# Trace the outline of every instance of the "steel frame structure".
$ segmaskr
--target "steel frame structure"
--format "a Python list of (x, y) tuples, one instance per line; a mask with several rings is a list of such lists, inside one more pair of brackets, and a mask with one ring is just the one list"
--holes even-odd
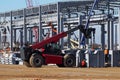
[[(23, 37), (23, 39), (21, 39), (21, 42), (23, 43), (27, 42), (28, 34), (28, 28), (30, 29), (34, 26), (38, 26), (39, 32), (39, 41), (41, 41), (43, 39), (42, 34), (44, 31), (42, 30), (48, 27), (47, 23), (50, 22), (52, 22), (57, 28), (58, 33), (62, 32), (64, 28), (67, 24), (68, 27), (67, 28), (69, 29), (79, 24), (85, 24), (88, 14), (89, 10), (90, 10), (93, 3), (93, 0), (84, 1), (84, 0), (82, 1), (74, 1), (62, 2), (58, 2), (53, 4), (41, 5), (37, 7), (29, 8), (22, 9), (8, 12), (2, 13), (0, 13), (0, 25), (1, 29), (4, 27), (9, 26), (11, 31), (11, 38), (10, 42), (11, 46), (11, 50), (13, 47), (13, 42), (16, 41), (16, 34), (12, 32), (15, 30), (20, 29), (21, 32), (22, 30), (21, 38)], [(114, 40), (113, 40), (114, 38), (110, 36), (113, 36), (113, 29), (114, 23), (119, 23), (119, 17), (120, 16), (112, 18), (114, 17), (108, 15), (112, 14), (111, 15), (115, 14), (114, 13), (114, 7), (120, 7), (120, 0), (99, 0), (99, 2), (95, 8), (92, 15), (93, 15), (90, 20), (90, 26), (95, 25), (101, 25), (102, 27), (102, 31), (103, 33), (105, 30), (105, 24), (107, 24), (108, 28), (107, 30), (108, 34), (108, 49), (113, 49)], [(105, 35), (106, 34), (102, 33), (101, 36), (102, 49), (104, 49), (105, 41)], [(71, 36), (69, 34), (68, 39), (68, 48), (70, 48), (70, 40)], [(63, 40), (64, 39), (60, 40), (61, 45), (63, 45)], [(29, 35), (33, 33), (29, 32)], [(80, 41), (80, 36), (79, 38), (79, 43)], [(79, 34), (81, 34), (80, 32)]]

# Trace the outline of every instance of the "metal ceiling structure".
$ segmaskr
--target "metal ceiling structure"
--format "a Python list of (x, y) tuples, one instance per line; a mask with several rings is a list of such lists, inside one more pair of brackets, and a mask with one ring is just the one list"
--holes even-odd
[[(22, 9), (8, 12), (0, 13), (0, 26), (2, 27), (9, 26), (11, 30), (11, 47), (13, 47), (12, 43), (14, 42), (13, 37), (15, 38), (15, 33), (13, 33), (13, 30), (18, 28), (21, 29), (21, 28), (23, 29), (23, 33), (24, 37), (23, 38), (23, 42), (27, 42), (27, 37), (26, 37), (28, 33), (27, 34), (27, 29), (28, 27), (39, 26), (39, 40), (40, 42), (43, 38), (42, 37), (43, 30), (41, 30), (45, 27), (48, 27), (47, 23), (50, 22), (51, 22), (56, 26), (57, 26), (58, 33), (61, 32), (62, 26), (66, 24), (74, 24), (70, 27), (78, 25), (80, 22), (80, 16), (88, 17), (88, 13), (92, 6), (94, 1), (92, 0), (84, 1), (84, 0), (82, 1), (76, 1), (58, 2), (53, 4), (41, 5), (37, 7), (29, 8)], [(90, 22), (90, 25), (102, 24), (106, 24), (108, 19), (108, 14), (114, 14), (114, 9), (115, 7), (119, 8), (120, 6), (120, 0), (99, 0), (99, 1), (95, 7), (95, 8), (92, 15)], [(120, 17), (114, 17), (114, 23), (118, 23), (118, 18)], [(65, 18), (66, 20), (62, 23), (64, 23), (61, 27), (61, 18)], [(86, 22), (86, 18), (83, 18), (82, 21), (83, 25)]]

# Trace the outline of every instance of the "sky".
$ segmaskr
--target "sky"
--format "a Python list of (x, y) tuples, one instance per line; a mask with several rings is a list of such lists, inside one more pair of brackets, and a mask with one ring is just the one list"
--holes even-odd
[[(0, 5), (0, 12), (7, 12), (13, 10), (21, 9), (26, 8), (26, 0), (1, 0)], [(72, 1), (70, 0), (33, 0), (35, 6), (36, 5), (45, 4), (54, 3), (60, 1)], [(73, 1), (74, 1), (75, 0), (73, 0)]]

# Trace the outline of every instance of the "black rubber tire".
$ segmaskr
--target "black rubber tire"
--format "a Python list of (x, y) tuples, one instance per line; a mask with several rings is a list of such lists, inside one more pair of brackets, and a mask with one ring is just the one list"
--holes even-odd
[(30, 62), (24, 61), (23, 60), (23, 64), (28, 67), (33, 67), (28, 63)]
[(35, 54), (36, 55), (32, 55), (30, 58), (30, 65), (33, 67), (41, 67), (43, 63), (43, 59), (41, 55)]
[(74, 67), (76, 62), (75, 56), (74, 56), (70, 54), (66, 54), (64, 57), (64, 66), (67, 67)]

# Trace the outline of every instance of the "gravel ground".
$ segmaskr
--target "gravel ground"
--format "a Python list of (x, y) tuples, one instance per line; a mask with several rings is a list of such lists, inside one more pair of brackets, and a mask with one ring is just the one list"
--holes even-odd
[(119, 66), (118, 68), (114, 67), (116, 68), (60, 68), (56, 66), (42, 66), (42, 68), (29, 68), (23, 65), (6, 65), (0, 64), (0, 80), (42, 80), (40, 79), (45, 80), (69, 80), (67, 79), (74, 80), (97, 80), (95, 79), (100, 80), (116, 80), (114, 79), (120, 80), (120, 70)]

